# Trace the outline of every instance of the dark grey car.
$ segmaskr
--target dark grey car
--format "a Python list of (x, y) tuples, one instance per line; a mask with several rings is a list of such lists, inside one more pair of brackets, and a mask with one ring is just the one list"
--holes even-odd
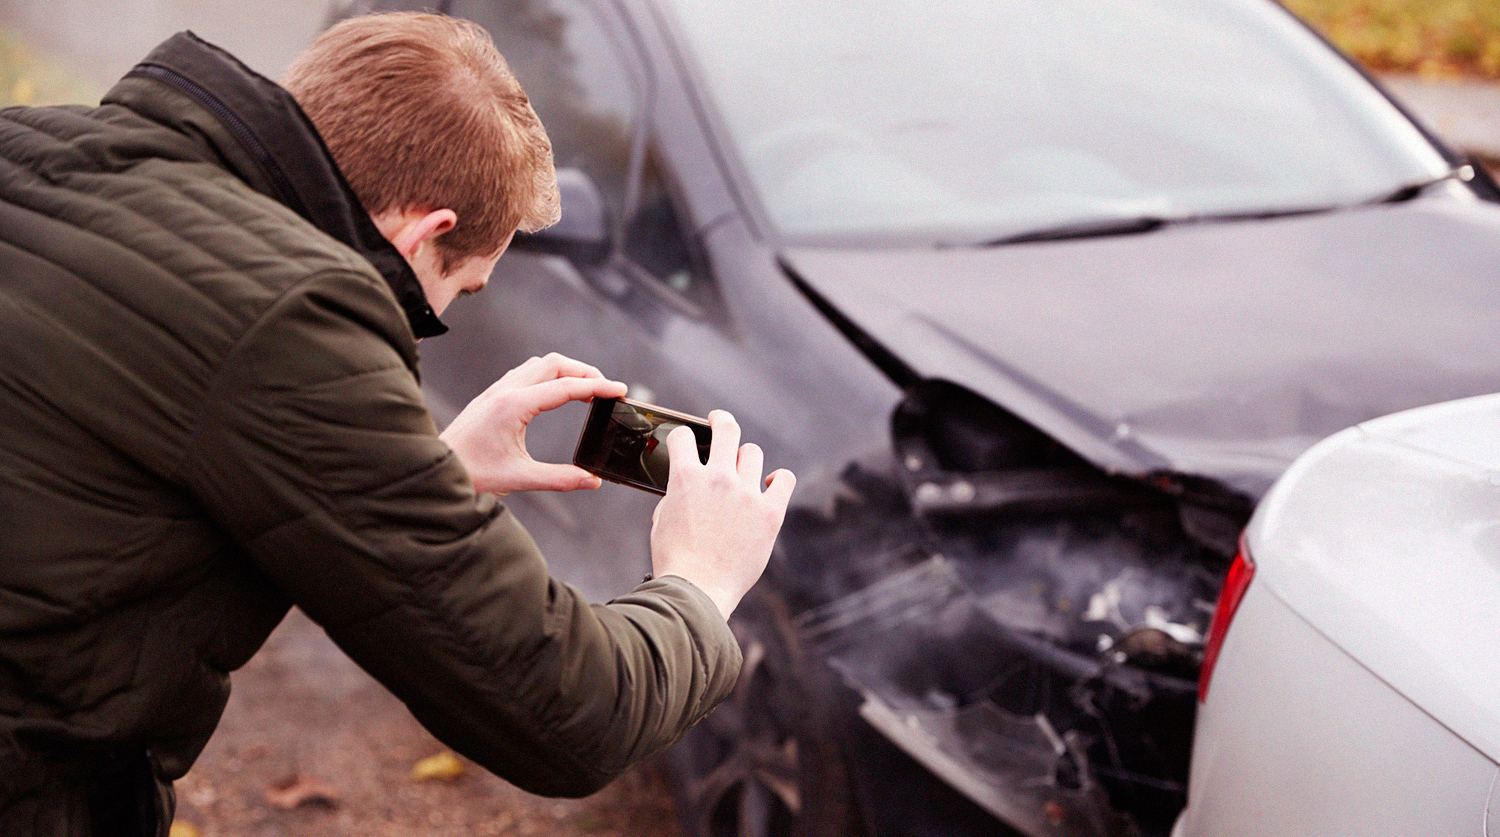
[[(452, 335), (422, 344), (425, 385), (440, 420), (525, 357), (555, 350), (596, 364), (647, 400), (692, 413), (725, 407), (801, 485), (768, 573), (734, 618), (747, 660), (737, 695), (673, 750), (685, 820), (692, 834), (1162, 834), (1182, 803), (1202, 641), (1222, 574), (1255, 500), (1298, 453), (1330, 431), (1407, 407), (1500, 389), (1500, 216), (1493, 181), (1427, 135), (1342, 57), (1269, 0), (919, 0), (836, 4), (788, 0), (452, 0), (442, 8), (488, 27), (551, 131), (565, 196), (561, 226), (513, 245), (484, 294), (451, 310)], [(648, 567), (646, 532), (654, 496), (612, 485), (585, 495), (509, 497), (560, 573), (599, 597), (623, 590)], [(582, 416), (544, 416), (530, 434), (537, 456), (568, 460)]]

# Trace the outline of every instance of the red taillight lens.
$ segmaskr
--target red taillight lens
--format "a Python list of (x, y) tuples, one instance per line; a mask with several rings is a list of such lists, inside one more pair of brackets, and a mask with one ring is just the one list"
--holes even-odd
[(1242, 536), (1238, 552), (1228, 571), (1206, 639), (1198, 689), (1198, 699), (1200, 703), (1205, 701), (1214, 667), (1226, 633), (1238, 607), (1252, 579), (1254, 568), (1248, 549)]

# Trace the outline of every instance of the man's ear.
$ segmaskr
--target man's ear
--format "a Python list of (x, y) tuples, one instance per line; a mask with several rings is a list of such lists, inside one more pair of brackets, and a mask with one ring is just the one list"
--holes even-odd
[(407, 260), (411, 261), (419, 246), (424, 242), (446, 233), (456, 225), (457, 217), (453, 209), (443, 208), (426, 212), (414, 210), (384, 213), (375, 219), (382, 233)]

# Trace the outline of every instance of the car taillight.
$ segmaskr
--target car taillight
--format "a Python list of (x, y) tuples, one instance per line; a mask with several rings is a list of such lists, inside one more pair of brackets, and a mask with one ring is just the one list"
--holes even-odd
[(1198, 689), (1198, 699), (1200, 703), (1205, 701), (1214, 667), (1226, 633), (1254, 573), (1254, 567), (1245, 541), (1242, 536), (1238, 552), (1228, 571), (1206, 639)]

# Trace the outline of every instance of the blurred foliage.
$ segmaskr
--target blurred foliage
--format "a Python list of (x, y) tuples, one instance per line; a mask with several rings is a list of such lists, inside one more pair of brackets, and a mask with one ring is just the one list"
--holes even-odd
[(19, 37), (0, 28), (0, 106), (69, 103), (91, 103), (97, 101), (102, 91), (86, 81), (81, 73), (74, 72), (46, 56), (39, 54)]
[(417, 761), (411, 771), (412, 778), (416, 780), (430, 780), (453, 781), (463, 776), (467, 769), (465, 763), (450, 751), (442, 751)]
[(1379, 72), (1407, 72), (1429, 77), (1474, 77), (1500, 79), (1500, 0), (1282, 0), (1285, 6), (1311, 24), (1344, 51), (1369, 68)]

